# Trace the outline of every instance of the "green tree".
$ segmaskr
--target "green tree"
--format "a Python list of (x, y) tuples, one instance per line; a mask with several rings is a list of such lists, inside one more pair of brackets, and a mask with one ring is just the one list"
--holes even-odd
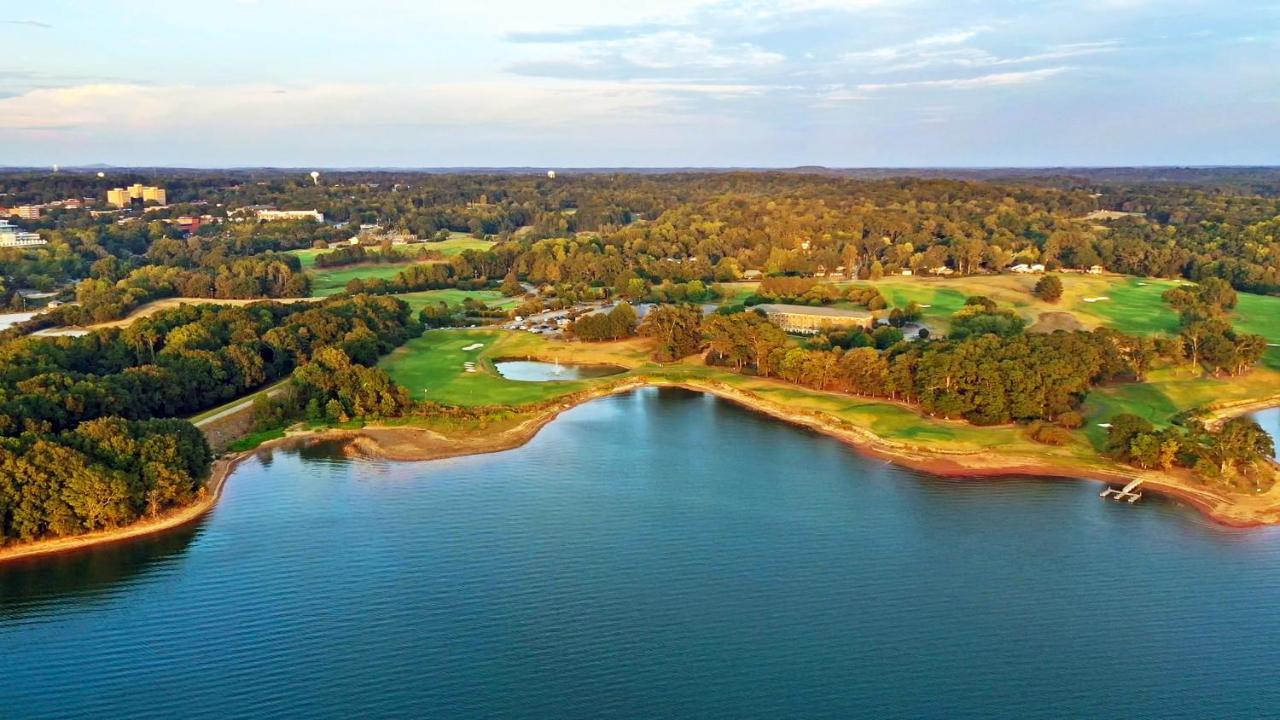
[(1038, 280), (1034, 288), (1033, 293), (1037, 298), (1049, 303), (1056, 303), (1061, 299), (1063, 292), (1063, 285), (1060, 279), (1055, 275), (1045, 275)]
[(657, 342), (653, 358), (663, 362), (673, 361), (700, 351), (703, 347), (702, 324), (702, 316), (700, 308), (692, 305), (664, 305), (655, 308), (648, 313), (641, 324), (639, 330), (641, 335), (654, 338)]

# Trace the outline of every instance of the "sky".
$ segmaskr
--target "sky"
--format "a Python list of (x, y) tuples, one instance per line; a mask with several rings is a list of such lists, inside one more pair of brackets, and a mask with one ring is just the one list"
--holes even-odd
[(439, 167), (466, 166), (594, 167), (787, 166), (890, 167), (1280, 164), (1280, 0), (633, 0), (0, 0), (0, 165), (105, 164), (201, 167)]

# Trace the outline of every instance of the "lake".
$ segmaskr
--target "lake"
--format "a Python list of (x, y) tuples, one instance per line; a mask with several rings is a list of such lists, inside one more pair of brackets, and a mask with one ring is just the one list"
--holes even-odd
[(1250, 718), (1280, 713), (1276, 619), (1280, 614), (1280, 534), (1275, 530), (1236, 531), (1215, 527), (1188, 509), (1147, 496), (1135, 506), (1099, 500), (1097, 484), (1047, 479), (947, 480), (862, 457), (833, 439), (764, 418), (708, 395), (650, 388), (592, 402), (562, 414), (526, 446), (507, 452), (420, 464), (344, 460), (330, 447), (275, 453), (240, 466), (216, 509), (198, 525), (150, 540), (0, 569), (0, 716), (5, 718), (500, 717), (892, 718), (1087, 717)]
[(625, 372), (625, 368), (609, 365), (562, 364), (537, 361), (511, 360), (494, 361), (494, 366), (498, 373), (507, 379), (519, 381), (538, 382), (548, 382), (600, 378)]
[(1276, 408), (1271, 408), (1256, 412), (1249, 416), (1258, 423), (1273, 439), (1275, 444), (1275, 454), (1277, 459), (1280, 460), (1280, 407)]

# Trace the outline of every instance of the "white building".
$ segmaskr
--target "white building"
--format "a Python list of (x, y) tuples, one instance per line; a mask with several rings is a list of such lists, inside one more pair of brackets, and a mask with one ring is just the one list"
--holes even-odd
[(316, 210), (290, 210), (260, 209), (256, 211), (256, 218), (260, 221), (299, 220), (311, 219), (318, 223), (324, 223), (324, 214)]
[(41, 238), (37, 233), (25, 231), (13, 225), (8, 220), (0, 220), (0, 248), (26, 247), (46, 245), (47, 241)]

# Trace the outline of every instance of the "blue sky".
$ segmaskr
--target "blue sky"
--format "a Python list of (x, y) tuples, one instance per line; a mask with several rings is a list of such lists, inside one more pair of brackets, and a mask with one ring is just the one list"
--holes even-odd
[(979, 2), (968, 0), (523, 1), (295, 0), (8, 0), (0, 4), (0, 164), (104, 163), (200, 166), (794, 166), (992, 166), (1146, 164), (1280, 164), (1280, 3), (1184, 0), (1046, 0)]

